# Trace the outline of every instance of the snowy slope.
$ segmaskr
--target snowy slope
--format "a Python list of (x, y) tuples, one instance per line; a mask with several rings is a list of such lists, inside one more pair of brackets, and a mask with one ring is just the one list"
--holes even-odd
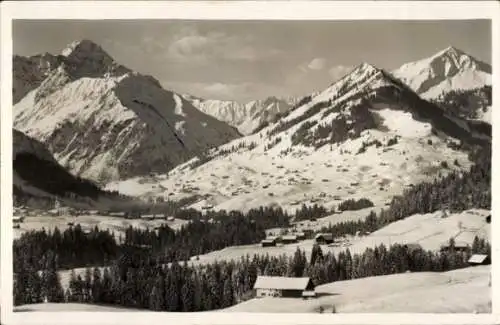
[(15, 106), (13, 111), (15, 127), (45, 144), (59, 162), (74, 174), (102, 183), (123, 178), (166, 171), (211, 147), (220, 145), (240, 136), (234, 128), (199, 111), (178, 95), (161, 87), (158, 81), (151, 77), (138, 74), (118, 64), (97, 44), (85, 40), (73, 43), (63, 51), (62, 63), (48, 74), (38, 87), (27, 94)]
[(314, 290), (321, 295), (317, 298), (308, 300), (292, 298), (255, 298), (232, 307), (221, 310), (225, 312), (300, 313), (311, 312), (318, 313), (321, 305), (326, 313), (331, 313), (334, 305), (337, 313), (392, 313), (396, 312), (411, 313), (491, 313), (491, 288), (490, 284), (491, 266), (479, 266), (439, 273), (424, 272), (396, 274), (392, 275), (372, 277), (346, 281), (339, 281), (319, 286)]
[[(109, 184), (108, 188), (130, 195), (145, 196), (161, 196), (173, 200), (197, 194), (205, 198), (192, 206), (199, 209), (212, 206), (216, 209), (245, 210), (263, 205), (276, 205), (292, 211), (303, 203), (307, 204), (316, 203), (332, 208), (345, 199), (368, 197), (378, 206), (382, 206), (407, 186), (432, 178), (448, 171), (440, 167), (440, 161), (447, 161), (451, 169), (466, 168), (470, 165), (466, 153), (451, 148), (450, 143), (456, 143), (458, 138), (464, 141), (491, 141), (490, 135), (482, 133), (464, 120), (448, 116), (437, 107), (419, 98), (416, 94), (385, 72), (368, 64), (363, 64), (354, 69), (351, 73), (284, 117), (255, 134), (235, 140), (212, 151), (210, 155), (194, 159), (177, 167), (166, 175), (159, 175), (149, 178), (134, 178)], [(459, 166), (452, 164), (456, 158)], [(388, 143), (396, 138), (397, 143)]]
[(244, 104), (234, 101), (215, 100), (209, 99), (203, 99), (188, 95), (182, 95), (197, 108), (203, 112), (212, 116), (237, 128), (241, 134), (250, 135), (256, 129), (264, 123), (273, 121), (278, 115), (287, 112), (293, 105), (296, 100), (292, 98), (290, 99), (281, 99), (274, 97), (269, 97), (263, 100), (255, 100)]
[(432, 56), (418, 61), (405, 64), (391, 73), (401, 80), (423, 97), (428, 99), (435, 98), (444, 93), (454, 90), (465, 90), (477, 88), (486, 85), (491, 85), (491, 66), (474, 58), (460, 50), (453, 47), (448, 47)]
[[(320, 245), (324, 253), (330, 252), (336, 254), (344, 251), (348, 248), (351, 253), (361, 254), (368, 248), (373, 248), (383, 244), (387, 247), (394, 244), (418, 244), (425, 250), (438, 251), (442, 245), (447, 244), (450, 238), (454, 238), (456, 243), (472, 246), (475, 236), (482, 238), (491, 242), (491, 226), (486, 221), (486, 216), (490, 215), (491, 211), (480, 209), (472, 209), (457, 213), (449, 213), (447, 218), (442, 218), (442, 212), (438, 211), (427, 214), (416, 214), (388, 225), (366, 236), (346, 236), (338, 246)], [(194, 265), (207, 264), (217, 261), (239, 260), (243, 256), (256, 254), (261, 255), (280, 256), (284, 254), (292, 257), (298, 248), (306, 252), (306, 257), (310, 258), (314, 240), (305, 240), (294, 244), (271, 247), (263, 247), (259, 244), (235, 246), (229, 247), (198, 256), (189, 263)], [(330, 223), (334, 224), (344, 221), (341, 215), (337, 214), (331, 217), (325, 225), (318, 219), (318, 226), (326, 226)], [(320, 229), (318, 228), (308, 226), (307, 229)], [(359, 215), (366, 216), (367, 213)], [(301, 227), (296, 227), (300, 231)]]

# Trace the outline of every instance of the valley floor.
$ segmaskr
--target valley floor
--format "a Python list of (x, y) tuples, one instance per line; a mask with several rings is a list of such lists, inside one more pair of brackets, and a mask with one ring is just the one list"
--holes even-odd
[(56, 226), (59, 230), (63, 231), (69, 227), (68, 223), (80, 224), (83, 230), (90, 230), (96, 226), (100, 229), (104, 230), (108, 229), (115, 232), (115, 236), (118, 238), (120, 234), (124, 237), (125, 230), (131, 226), (135, 228), (146, 229), (151, 229), (162, 224), (166, 224), (171, 228), (175, 230), (188, 222), (187, 220), (176, 219), (172, 221), (160, 220), (154, 220), (126, 219), (122, 217), (117, 217), (93, 215), (82, 215), (77, 217), (71, 216), (30, 216), (25, 218), (19, 229), (13, 229), (14, 238), (19, 238), (24, 232), (32, 230), (40, 230), (43, 228), (52, 231)]
[(324, 313), (332, 313), (332, 306), (335, 306), (336, 313), (392, 313), (396, 312), (419, 313), (491, 313), (491, 307), (490, 266), (478, 266), (441, 273), (422, 272), (418, 273), (406, 273), (335, 282), (316, 287), (318, 298), (306, 300), (299, 298), (275, 298), (269, 297), (253, 299), (223, 310), (225, 312), (302, 313), (319, 312), (320, 307), (323, 307)]

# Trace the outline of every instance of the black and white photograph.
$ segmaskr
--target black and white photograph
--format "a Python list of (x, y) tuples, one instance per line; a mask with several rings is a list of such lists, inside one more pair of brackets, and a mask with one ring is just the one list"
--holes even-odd
[(416, 20), (355, 20), (119, 19), (107, 20), (57, 19), (18, 19), (12, 21), (12, 104), (1, 108), (12, 114), (12, 185), (12, 204), (12, 229), (12, 301), (14, 314), (53, 311), (200, 313), (278, 313), (335, 314), (377, 313), (492, 314), (492, 59), (492, 19)]

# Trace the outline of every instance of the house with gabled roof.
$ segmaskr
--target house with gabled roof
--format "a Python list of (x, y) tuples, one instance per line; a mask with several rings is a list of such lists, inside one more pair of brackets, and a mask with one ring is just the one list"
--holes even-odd
[(484, 254), (474, 254), (469, 258), (468, 263), (473, 266), (480, 265), (487, 265), (491, 263), (490, 257), (488, 255)]
[(270, 276), (258, 276), (254, 286), (256, 297), (295, 297), (299, 298), (302, 297), (304, 292), (313, 292), (315, 287), (313, 283), (309, 277), (292, 277)]
[(333, 243), (333, 235), (330, 233), (318, 233), (315, 237), (315, 242), (319, 244), (328, 244)]

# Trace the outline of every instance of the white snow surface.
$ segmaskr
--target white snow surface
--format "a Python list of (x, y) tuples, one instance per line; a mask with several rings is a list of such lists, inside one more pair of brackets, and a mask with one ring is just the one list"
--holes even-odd
[(430, 135), (432, 127), (430, 123), (425, 123), (414, 120), (410, 112), (395, 111), (390, 109), (383, 109), (376, 112), (383, 117), (384, 125), (389, 128), (389, 130), (404, 137), (411, 138), (421, 138)]
[(491, 85), (491, 66), (474, 58), (460, 50), (452, 47), (448, 47), (432, 56), (418, 61), (407, 63), (392, 72), (395, 77), (400, 79), (424, 98), (429, 99), (436, 98), (443, 93), (453, 90), (465, 90), (477, 88), (486, 85)]
[(491, 266), (477, 266), (447, 272), (437, 273), (425, 272), (397, 274), (334, 282), (316, 287), (315, 291), (320, 294), (317, 298), (307, 300), (295, 298), (255, 298), (223, 310), (223, 312), (298, 313), (318, 313), (321, 306), (325, 313), (332, 313), (332, 305), (337, 313), (481, 313), (491, 313), (491, 270)]

